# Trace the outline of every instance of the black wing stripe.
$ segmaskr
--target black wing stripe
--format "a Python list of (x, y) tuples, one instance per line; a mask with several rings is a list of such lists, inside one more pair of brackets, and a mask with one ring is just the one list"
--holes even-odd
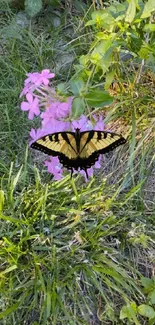
[[(63, 138), (72, 149), (77, 155), (77, 152), (73, 146), (72, 146), (68, 137), (67, 132), (66, 133), (64, 132), (62, 133), (61, 134), (61, 135)], [(74, 136), (75, 142), (76, 144), (76, 139), (74, 133), (72, 133), (73, 138)], [(69, 134), (71, 134), (70, 132)]]
[(121, 138), (117, 140), (111, 144), (104, 148), (97, 151), (99, 154), (103, 154), (108, 152), (112, 150), (122, 144), (126, 143), (126, 140), (123, 138)]
[(89, 142), (90, 142), (94, 135), (94, 131), (92, 129), (91, 131), (87, 132), (89, 131), (85, 132), (82, 132), (82, 134), (88, 133), (88, 137), (86, 142), (82, 148), (81, 151), (81, 153)]
[(53, 151), (53, 150), (43, 146), (42, 145), (37, 143), (37, 142), (34, 143), (33, 144), (32, 142), (31, 147), (40, 151), (46, 154), (53, 156), (58, 156), (59, 152)]

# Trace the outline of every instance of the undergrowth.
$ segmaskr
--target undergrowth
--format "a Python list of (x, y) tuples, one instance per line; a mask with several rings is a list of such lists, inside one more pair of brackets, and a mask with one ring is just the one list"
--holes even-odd
[[(139, 69), (139, 62), (122, 62), (120, 68), (121, 76), (112, 83), (109, 90), (110, 94), (117, 98), (111, 106), (102, 111), (109, 128), (122, 134), (128, 138), (127, 144), (115, 153), (103, 157), (101, 170), (85, 184), (80, 176), (71, 179), (68, 175), (61, 181), (54, 182), (39, 162), (42, 157), (31, 153), (27, 145), (29, 140), (28, 133), (33, 125), (19, 109), (20, 103), (19, 97), (23, 84), (25, 73), (49, 68), (54, 69), (58, 58), (65, 51), (74, 53), (74, 62), (77, 63), (77, 57), (87, 52), (89, 44), (93, 39), (83, 28), (84, 18), (80, 16), (80, 22), (70, 16), (67, 22), (67, 12), (63, 12), (62, 25), (55, 30), (41, 13), (27, 30), (15, 31), (13, 35), (8, 31), (15, 18), (15, 13), (8, 6), (1, 14), (1, 24), (3, 32), (0, 60), (0, 166), (1, 187), (0, 194), (0, 255), (1, 261), (0, 286), (0, 325), (42, 325), (46, 324), (58, 325), (65, 324), (75, 325), (122, 324), (153, 325), (155, 321), (155, 284), (154, 271), (155, 247), (154, 165), (154, 132), (155, 128), (154, 109), (154, 74), (148, 63), (143, 70)], [(64, 73), (64, 65), (59, 64), (56, 83), (69, 80), (73, 72), (73, 64)], [(65, 27), (72, 27), (76, 37), (65, 34)], [(63, 48), (57, 43), (59, 38), (66, 44)]]

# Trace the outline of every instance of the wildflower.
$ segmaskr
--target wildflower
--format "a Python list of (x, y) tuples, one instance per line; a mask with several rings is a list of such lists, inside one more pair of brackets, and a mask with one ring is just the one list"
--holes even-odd
[(40, 75), (40, 73), (36, 72), (32, 72), (34, 73), (29, 73), (25, 74), (29, 77), (26, 79), (25, 80), (24, 84), (27, 85), (31, 83), (32, 84), (36, 84), (37, 81)]
[(98, 161), (97, 160), (94, 166), (97, 170), (98, 169), (101, 167), (100, 160), (101, 162), (101, 156), (100, 154)]
[(31, 93), (32, 94), (35, 89), (34, 85), (28, 84), (26, 85), (25, 85), (21, 93), (20, 94), (20, 98), (24, 95), (28, 94), (26, 93)]
[(21, 109), (24, 111), (29, 111), (28, 116), (28, 117), (31, 121), (34, 117), (34, 115), (38, 116), (40, 113), (39, 105), (39, 101), (37, 97), (35, 98), (33, 98), (32, 94), (28, 93), (26, 96), (26, 98), (28, 102), (22, 102), (21, 105)]
[(101, 115), (98, 120), (98, 116), (97, 118), (96, 115), (93, 115), (93, 117), (96, 123), (94, 127), (94, 130), (98, 130), (103, 131), (105, 127), (105, 125), (102, 117)]
[(59, 120), (59, 118), (63, 118), (67, 116), (70, 113), (72, 105), (72, 100), (73, 98), (71, 97), (70, 96), (66, 102), (62, 102), (57, 106), (56, 115), (56, 116)]
[(93, 126), (91, 122), (85, 115), (81, 115), (80, 119), (78, 120), (74, 120), (72, 123), (72, 128), (74, 132), (77, 128), (81, 130), (79, 131), (85, 131), (93, 129)]
[(24, 87), (21, 93), (20, 94), (20, 98), (28, 93), (33, 93), (39, 86), (43, 85), (47, 86), (49, 83), (49, 79), (54, 78), (55, 74), (54, 73), (50, 73), (50, 70), (46, 69), (44, 71), (43, 69), (41, 73), (36, 72), (32, 73), (28, 73), (27, 76), (28, 77), (25, 81), (24, 83)]
[(48, 168), (48, 172), (52, 174), (53, 176), (54, 174), (54, 179), (57, 180), (58, 180), (62, 179), (63, 175), (62, 176), (63, 171), (62, 166), (59, 161), (58, 157), (50, 157), (50, 161), (45, 161), (45, 166), (49, 167)]
[(33, 139), (30, 143), (30, 144), (40, 138), (47, 134), (47, 131), (43, 129), (39, 128), (36, 130), (32, 128), (29, 134), (30, 134), (31, 138)]
[(41, 114), (41, 118), (43, 119), (43, 123), (44, 125), (50, 121), (50, 120), (54, 118), (57, 119), (63, 118), (65, 117), (70, 113), (72, 101), (72, 98), (70, 97), (67, 102), (65, 102), (53, 101), (50, 105), (50, 107), (46, 109), (46, 111)]
[(45, 69), (44, 71), (43, 69), (41, 73), (36, 72), (32, 73), (28, 73), (27, 75), (28, 77), (25, 81), (25, 85), (30, 84), (28, 83), (32, 83), (36, 85), (37, 87), (41, 85), (41, 84), (48, 85), (49, 83), (49, 79), (54, 78), (55, 74), (54, 73), (50, 73), (50, 70), (49, 69)]
[[(71, 130), (75, 131), (77, 128), (81, 131), (98, 130), (104, 130), (104, 123), (102, 117), (99, 118), (94, 115), (95, 127), (92, 121), (84, 115), (81, 115), (78, 121), (76, 120), (71, 122), (63, 120), (71, 113), (72, 97), (68, 97), (65, 101), (61, 101), (60, 96), (58, 96), (54, 88), (48, 86), (49, 84), (49, 80), (55, 76), (54, 73), (50, 73), (51, 70), (45, 69), (40, 73), (36, 72), (27, 74), (27, 78), (24, 83), (24, 87), (19, 97), (25, 95), (27, 101), (23, 101), (21, 104), (21, 109), (24, 111), (28, 111), (28, 118), (32, 119), (40, 114), (40, 110), (44, 109), (43, 110), (40, 115), (41, 119), (41, 128), (37, 129), (38, 130), (31, 129), (30, 134), (31, 138), (30, 145), (38, 139), (50, 134)], [(57, 157), (50, 156), (48, 160), (45, 161), (45, 166), (47, 166), (49, 172), (53, 174), (55, 179), (61, 179), (64, 168)], [(93, 168), (100, 168), (100, 155), (98, 160), (93, 167), (87, 169), (87, 173), (89, 177), (93, 175)], [(84, 175), (86, 181), (88, 181), (84, 170), (80, 170), (80, 174)], [(75, 169), (75, 173), (77, 172)]]

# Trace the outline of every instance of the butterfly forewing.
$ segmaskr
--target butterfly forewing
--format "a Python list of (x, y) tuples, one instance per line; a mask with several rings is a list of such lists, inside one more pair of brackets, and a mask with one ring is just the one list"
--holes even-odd
[(80, 158), (88, 158), (92, 153), (96, 151), (96, 146), (94, 142), (92, 140), (92, 136), (93, 138), (94, 131), (89, 131), (91, 132), (85, 132), (81, 133), (80, 148), (79, 152)]
[(114, 133), (103, 131), (91, 131), (87, 132), (82, 132), (81, 135), (80, 153), (80, 157), (84, 159), (85, 158), (89, 157), (96, 152), (97, 152), (100, 154), (108, 152), (112, 150), (116, 147), (126, 142), (126, 140), (122, 137), (121, 136)]
[(37, 149), (49, 155), (55, 156), (59, 156), (59, 154), (63, 154), (70, 159), (76, 159), (77, 155), (76, 145), (76, 141), (74, 133), (68, 132), (59, 132), (61, 133), (56, 133), (49, 135), (43, 137), (37, 140), (35, 141), (37, 142), (32, 143), (31, 147), (35, 149)]
[(67, 158), (72, 159), (76, 159), (78, 152), (77, 154), (77, 149), (75, 135), (70, 133), (68, 133), (66, 132), (63, 144), (61, 148), (60, 152), (66, 156)]

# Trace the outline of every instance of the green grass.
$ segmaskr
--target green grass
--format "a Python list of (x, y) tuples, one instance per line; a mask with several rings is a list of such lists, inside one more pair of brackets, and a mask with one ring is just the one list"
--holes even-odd
[[(119, 311), (123, 305), (133, 299), (140, 304), (144, 299), (140, 283), (141, 261), (131, 255), (138, 254), (134, 242), (144, 231), (146, 227), (143, 211), (138, 210), (141, 215), (141, 225), (139, 225), (138, 215), (134, 210), (132, 199), (134, 189), (128, 195), (128, 204), (122, 201), (109, 199), (110, 191), (108, 192), (104, 182), (96, 187), (95, 180), (78, 190), (76, 183), (68, 177), (61, 181), (42, 185), (36, 170), (36, 181), (34, 185), (21, 190), (20, 174), (11, 177), (8, 188), (5, 192), (4, 207), (2, 203), (1, 228), (1, 256), (2, 260), (1, 287), (1, 300), (4, 310), (0, 315), (6, 319), (8, 324), (19, 324), (23, 322), (29, 324), (28, 319), (45, 324), (52, 322), (52, 324), (89, 324), (93, 317), (97, 317), (103, 322), (109, 318), (119, 322)], [(153, 245), (148, 235), (147, 242), (153, 251)], [(130, 225), (135, 223), (133, 230), (134, 234), (130, 235), (131, 230)], [(147, 259), (147, 245), (143, 249)], [(141, 239), (137, 245), (145, 246)], [(98, 317), (95, 313), (100, 308)]]
[[(153, 291), (148, 286), (146, 291), (142, 283), (143, 276), (153, 280), (155, 242), (154, 227), (155, 214), (153, 172), (154, 164), (154, 94), (153, 81), (148, 85), (144, 74), (139, 85), (133, 83), (134, 71), (123, 68), (126, 72), (119, 95), (119, 101), (107, 115), (106, 119), (114, 129), (122, 125), (121, 132), (129, 138), (128, 143), (117, 152), (103, 158), (103, 168), (97, 172), (95, 177), (85, 184), (79, 175), (71, 180), (69, 174), (61, 181), (54, 182), (28, 147), (29, 132), (38, 122), (28, 121), (25, 113), (21, 112), (19, 96), (22, 89), (26, 72), (39, 71), (44, 68), (54, 68), (57, 56), (56, 41), (65, 37), (65, 28), (55, 31), (43, 20), (33, 26), (28, 31), (20, 30), (20, 37), (6, 37), (2, 39), (2, 50), (0, 58), (0, 179), (1, 183), (0, 198), (0, 256), (1, 260), (0, 277), (0, 325), (7, 325), (52, 325), (91, 325), (106, 324), (113, 325), (148, 324), (148, 318), (139, 314), (136, 308), (142, 304), (154, 305), (150, 297)], [(87, 49), (87, 35), (81, 42), (80, 33), (65, 51), (74, 51), (77, 56)], [(15, 15), (8, 9), (2, 17), (1, 25), (6, 28)], [(60, 68), (55, 83), (69, 79), (72, 72), (72, 67), (66, 76)], [(128, 317), (119, 319), (123, 305), (128, 309)], [(126, 90), (123, 86), (127, 79), (131, 88)], [(76, 29), (75, 19), (69, 23)], [(138, 306), (133, 309), (133, 302)], [(67, 35), (66, 42), (70, 42)], [(34, 165), (34, 160), (39, 169)]]

